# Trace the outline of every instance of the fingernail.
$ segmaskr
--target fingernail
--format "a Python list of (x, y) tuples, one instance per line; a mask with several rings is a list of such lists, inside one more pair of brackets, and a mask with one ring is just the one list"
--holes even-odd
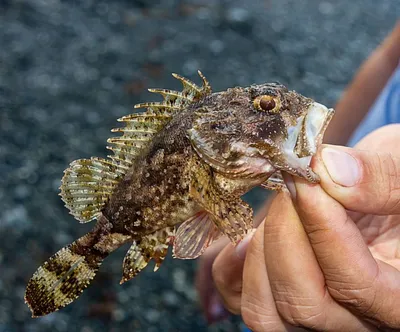
[(297, 193), (296, 188), (294, 183), (293, 178), (290, 174), (283, 172), (282, 175), (287, 188), (293, 200), (295, 200), (297, 196)]
[(358, 163), (356, 159), (352, 156), (346, 152), (330, 148), (324, 148), (321, 153), (322, 159), (329, 174), (332, 180), (336, 183), (343, 186), (348, 187), (354, 186), (360, 180), (361, 174), (360, 168)]
[(257, 229), (253, 229), (239, 242), (235, 248), (235, 251), (237, 255), (239, 258), (244, 260), (246, 256), (246, 254), (247, 248), (256, 230)]

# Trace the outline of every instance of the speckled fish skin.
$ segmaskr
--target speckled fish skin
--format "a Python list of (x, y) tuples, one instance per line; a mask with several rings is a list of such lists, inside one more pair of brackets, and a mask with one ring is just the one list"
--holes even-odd
[(333, 113), (332, 110), (278, 84), (253, 85), (246, 88), (236, 87), (223, 92), (212, 93), (209, 83), (199, 71), (204, 85), (199, 86), (181, 76), (174, 74), (183, 84), (183, 92), (159, 89), (150, 91), (161, 93), (163, 102), (139, 104), (137, 108), (146, 108), (145, 112), (132, 114), (120, 119), (126, 126), (112, 130), (124, 135), (108, 139), (114, 154), (107, 159), (96, 158), (77, 160), (65, 171), (61, 188), (61, 196), (72, 214), (81, 222), (98, 221), (92, 231), (59, 251), (39, 268), (28, 283), (25, 298), (35, 318), (57, 310), (72, 302), (87, 287), (105, 258), (124, 243), (130, 242), (131, 246), (124, 259), (122, 283), (134, 277), (153, 259), (157, 270), (168, 253), (168, 247), (172, 245), (174, 258), (192, 259), (201, 255), (208, 246), (221, 235), (226, 235), (236, 244), (252, 229), (253, 211), (240, 197), (252, 188), (259, 185), (272, 189), (284, 189), (281, 170), (317, 183), (318, 179), (309, 166), (311, 157), (315, 153)]

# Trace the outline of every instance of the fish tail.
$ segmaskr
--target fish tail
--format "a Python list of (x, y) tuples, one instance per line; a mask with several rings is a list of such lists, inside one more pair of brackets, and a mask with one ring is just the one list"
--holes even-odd
[(95, 229), (68, 245), (61, 249), (47, 260), (43, 265), (38, 268), (28, 283), (25, 295), (25, 301), (31, 309), (33, 317), (42, 316), (58, 310), (63, 307), (74, 301), (87, 287), (95, 276), (101, 264), (106, 257), (126, 241), (122, 234), (100, 232), (100, 227), (95, 227)]

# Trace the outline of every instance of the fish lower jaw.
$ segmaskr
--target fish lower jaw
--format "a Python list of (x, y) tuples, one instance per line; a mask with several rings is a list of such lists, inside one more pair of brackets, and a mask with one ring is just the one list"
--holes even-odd
[(313, 102), (309, 107), (307, 113), (298, 119), (296, 125), (288, 128), (288, 137), (284, 142), (282, 147), (283, 153), (283, 157), (285, 161), (283, 170), (293, 175), (303, 177), (308, 181), (314, 183), (320, 182), (318, 175), (313, 172), (310, 166), (312, 158), (315, 154), (322, 141), (324, 133), (334, 113), (334, 109), (329, 109), (323, 105), (315, 102)]
[(307, 114), (304, 120), (305, 133), (304, 133), (306, 140), (305, 142), (307, 150), (309, 150), (311, 154), (315, 154), (319, 146), (322, 142), (323, 137), (326, 129), (330, 122), (334, 114), (334, 110), (316, 102), (315, 102), (310, 105)]

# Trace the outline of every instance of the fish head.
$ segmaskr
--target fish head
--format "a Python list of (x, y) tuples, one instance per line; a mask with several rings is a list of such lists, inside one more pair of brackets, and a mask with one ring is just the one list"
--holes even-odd
[(334, 113), (333, 110), (277, 83), (255, 85), (245, 88), (233, 88), (221, 93), (212, 95), (207, 102), (199, 107), (197, 120), (189, 131), (189, 136), (195, 149), (201, 157), (219, 172), (238, 177), (247, 177), (259, 174), (272, 174), (279, 169), (294, 175), (302, 177), (312, 182), (318, 182), (318, 176), (310, 169), (311, 159), (321, 142), (325, 131)]

